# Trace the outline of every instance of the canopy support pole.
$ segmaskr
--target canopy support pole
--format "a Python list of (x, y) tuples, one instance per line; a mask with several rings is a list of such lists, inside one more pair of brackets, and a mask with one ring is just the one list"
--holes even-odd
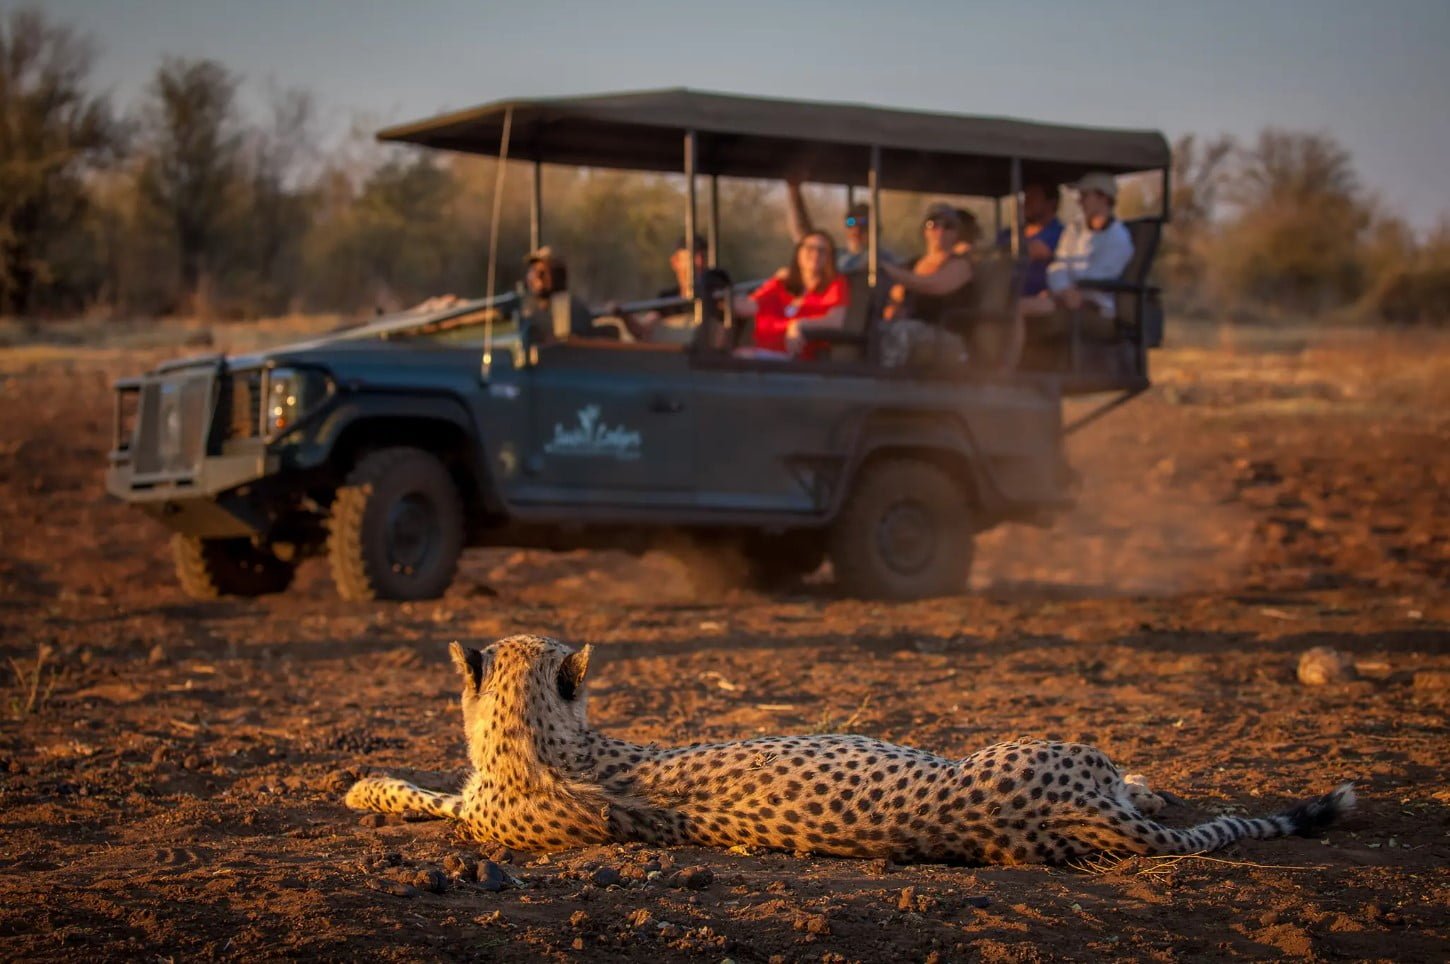
[(999, 243), (1000, 236), (1002, 228), (1002, 198), (997, 196), (994, 200), (994, 214), (993, 231), (994, 245)]
[(868, 186), (870, 211), (868, 222), (869, 226), (868, 243), (868, 284), (874, 293), (878, 280), (879, 255), (880, 243), (880, 174), (882, 155), (880, 145), (872, 145), (870, 155), (870, 168), (868, 174)]
[(1011, 250), (1014, 260), (1019, 259), (1024, 252), (1023, 239), (1025, 228), (1023, 206), (1021, 202), (1021, 195), (1023, 188), (1021, 158), (1014, 157), (1011, 161), (1010, 180), (1010, 186), (1012, 197), (1012, 218), (1013, 224)]
[(719, 205), (718, 176), (711, 174), (709, 184), (709, 206), (707, 228), (708, 264), (712, 267), (718, 267), (719, 261)]
[(532, 168), (531, 189), (530, 224), (530, 251), (536, 251), (541, 247), (542, 241), (542, 173), (540, 161), (535, 161)]
[[(684, 136), (684, 172), (686, 180), (686, 200), (684, 240), (691, 268), (687, 273), (681, 296), (688, 299), (695, 299), (695, 273), (693, 269), (694, 247), (694, 239), (697, 231), (696, 222), (696, 202), (697, 132), (689, 129)], [(697, 326), (702, 318), (701, 306), (697, 301), (695, 305), (695, 319)]]
[(854, 206), (855, 202), (855, 188), (854, 184), (846, 184), (846, 201), (847, 211), (849, 215), (850, 208)]

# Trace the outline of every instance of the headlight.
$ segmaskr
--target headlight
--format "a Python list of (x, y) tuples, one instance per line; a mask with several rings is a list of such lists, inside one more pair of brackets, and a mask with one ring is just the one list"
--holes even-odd
[(289, 428), (304, 414), (327, 394), (328, 386), (326, 377), (319, 372), (283, 367), (278, 367), (267, 370), (264, 394), (265, 431), (267, 435), (276, 436)]

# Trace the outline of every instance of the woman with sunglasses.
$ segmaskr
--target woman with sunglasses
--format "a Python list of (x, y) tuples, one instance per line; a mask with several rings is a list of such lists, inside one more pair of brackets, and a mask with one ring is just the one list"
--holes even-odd
[[(947, 325), (949, 313), (970, 307), (972, 267), (968, 254), (979, 233), (974, 217), (940, 202), (929, 207), (922, 228), (925, 253), (908, 267), (880, 264), (881, 271), (894, 283), (887, 315), (892, 318), (911, 318), (932, 325)], [(962, 214), (970, 220), (964, 224)]]
[(771, 355), (793, 355), (807, 360), (817, 358), (824, 345), (808, 340), (810, 329), (840, 328), (844, 323), (848, 298), (847, 279), (837, 271), (835, 244), (827, 233), (814, 231), (803, 236), (797, 244), (790, 265), (760, 287), (747, 298), (736, 298), (736, 315), (754, 318), (754, 350)]
[(894, 283), (885, 316), (890, 323), (882, 330), (881, 361), (889, 367), (965, 363), (966, 353), (962, 329), (969, 319), (973, 301), (973, 271), (969, 253), (980, 232), (972, 215), (944, 204), (936, 204), (929, 208), (923, 226), (925, 253), (907, 269), (883, 263), (879, 268)]

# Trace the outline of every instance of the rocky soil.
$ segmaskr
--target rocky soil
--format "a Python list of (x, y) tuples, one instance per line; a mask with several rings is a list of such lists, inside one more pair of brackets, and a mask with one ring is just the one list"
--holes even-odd
[[(902, 606), (837, 599), (824, 572), (797, 593), (773, 598), (732, 589), (694, 596), (680, 564), (669, 557), (493, 551), (470, 554), (449, 595), (431, 604), (357, 606), (336, 600), (321, 564), (308, 563), (290, 594), (255, 601), (191, 602), (173, 584), (163, 530), (102, 493), (111, 415), (108, 382), (173, 352), (167, 345), (11, 345), (0, 352), (0, 877), (0, 956), (13, 960), (154, 958), (609, 959), (779, 961), (1304, 957), (1445, 961), (1450, 943), (1450, 339), (1349, 333), (1332, 337), (1216, 338), (1157, 354), (1157, 388), (1074, 437), (1071, 456), (1083, 479), (1080, 504), (1051, 530), (1008, 528), (984, 536), (970, 594)], [(597, 725), (635, 741), (669, 743), (790, 732), (854, 731), (955, 755), (1023, 734), (1090, 742), (1185, 800), (1164, 818), (1183, 825), (1212, 814), (1272, 812), (1348, 778), (1360, 783), (1360, 812), (1321, 839), (1250, 842), (1211, 857), (1093, 862), (1072, 869), (911, 866), (795, 855), (613, 846), (542, 856), (476, 846), (438, 822), (399, 822), (345, 811), (340, 795), (357, 774), (389, 771), (447, 788), (464, 772), (449, 640), (479, 645), (518, 630), (597, 644), (590, 709)], [(1300, 656), (1322, 646), (1336, 654), (1317, 664), (1299, 681)]]

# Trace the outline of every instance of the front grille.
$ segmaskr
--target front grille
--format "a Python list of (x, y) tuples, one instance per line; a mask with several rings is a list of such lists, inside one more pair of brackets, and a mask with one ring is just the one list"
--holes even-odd
[(211, 371), (197, 373), (193, 371), (169, 374), (142, 384), (132, 464), (136, 480), (189, 478), (194, 475), (206, 453), (215, 401), (216, 379)]

